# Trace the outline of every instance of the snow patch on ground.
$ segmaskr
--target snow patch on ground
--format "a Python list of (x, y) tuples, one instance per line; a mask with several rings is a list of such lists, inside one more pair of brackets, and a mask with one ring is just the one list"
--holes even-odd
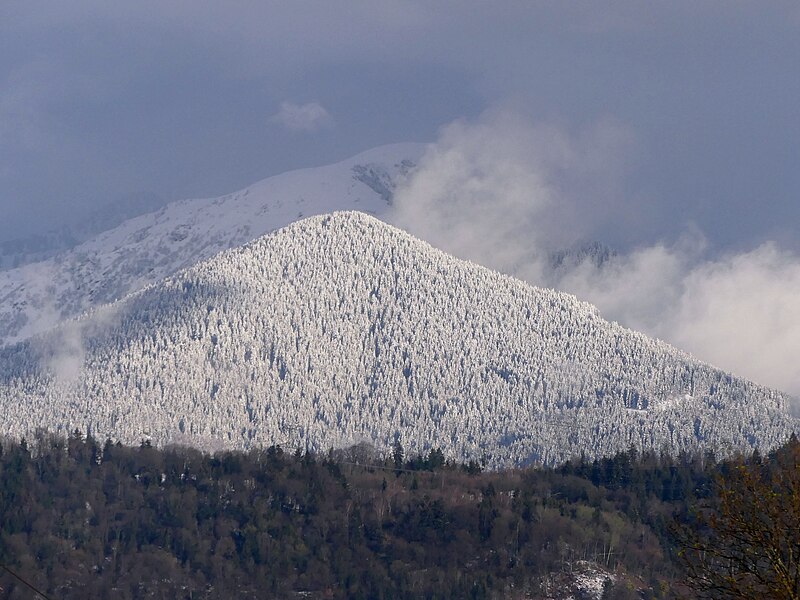
[(585, 598), (595, 600), (601, 600), (604, 587), (609, 581), (612, 585), (616, 580), (616, 576), (595, 563), (584, 561), (580, 561), (577, 566), (574, 576), (575, 586), (580, 594)]

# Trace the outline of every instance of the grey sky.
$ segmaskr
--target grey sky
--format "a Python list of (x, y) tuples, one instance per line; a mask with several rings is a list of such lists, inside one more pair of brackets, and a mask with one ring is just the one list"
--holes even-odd
[[(134, 192), (155, 192), (166, 200), (221, 194), (290, 168), (327, 163), (387, 142), (435, 140), (441, 127), (459, 118), (474, 119), (491, 107), (510, 105), (536, 122), (579, 132), (609, 120), (631, 135), (618, 160), (623, 163), (616, 190), (625, 220), (608, 219), (595, 234), (622, 248), (680, 234), (689, 222), (697, 224), (715, 248), (744, 248), (771, 238), (792, 249), (800, 249), (800, 75), (800, 10), (795, 2), (507, 2), (170, 2), (143, 0), (136, 2), (3, 0), (0, 13), (0, 240), (57, 225)], [(278, 116), (286, 107), (322, 119), (309, 126), (289, 126)]]

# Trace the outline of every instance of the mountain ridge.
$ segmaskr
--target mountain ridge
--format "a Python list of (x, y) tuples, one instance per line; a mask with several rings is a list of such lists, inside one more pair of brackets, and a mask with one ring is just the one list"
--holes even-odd
[(47, 259), (0, 271), (0, 346), (18, 341), (48, 329), (63, 320), (78, 315), (96, 305), (108, 303), (226, 249), (240, 245), (302, 217), (339, 209), (354, 208), (378, 214), (385, 212), (390, 204), (395, 186), (410, 170), (423, 151), (423, 144), (392, 144), (372, 149), (334, 164), (291, 171), (262, 180), (236, 192), (213, 198), (183, 200), (172, 202), (155, 211), (131, 218)]
[(0, 352), (9, 369), (0, 386), (4, 430), (23, 436), (45, 422), (56, 430), (86, 429), (133, 443), (146, 433), (158, 444), (186, 440), (202, 445), (242, 448), (285, 441), (319, 450), (366, 441), (387, 448), (397, 437), (413, 452), (441, 445), (451, 457), (481, 459), (496, 467), (536, 462), (552, 464), (580, 453), (598, 457), (633, 447), (671, 450), (711, 449), (722, 453), (754, 446), (766, 450), (781, 442), (796, 425), (785, 413), (786, 396), (710, 367), (665, 343), (603, 320), (594, 307), (568, 294), (539, 288), (448, 255), (398, 229), (362, 213), (342, 212), (301, 220), (239, 248), (229, 250), (58, 330)]

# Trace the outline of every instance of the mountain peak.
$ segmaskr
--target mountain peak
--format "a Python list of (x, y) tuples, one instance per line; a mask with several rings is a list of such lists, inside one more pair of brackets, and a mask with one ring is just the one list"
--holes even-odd
[(398, 437), (411, 453), (438, 445), (452, 458), (483, 459), (495, 467), (536, 461), (551, 464), (578, 454), (602, 456), (631, 447), (676, 451), (706, 448), (723, 453), (746, 447), (772, 448), (793, 428), (781, 394), (714, 369), (665, 344), (603, 320), (592, 307), (569, 295), (539, 288), (448, 255), (398, 229), (362, 212), (346, 211), (307, 218), (192, 267), (81, 320), (1, 353), (2, 362), (13, 366), (0, 383), (0, 427), (16, 436), (27, 435), (43, 424), (57, 431), (87, 430), (135, 444), (145, 435), (160, 444), (187, 440), (200, 445), (241, 448), (278, 442), (321, 450), (367, 441), (385, 449)]

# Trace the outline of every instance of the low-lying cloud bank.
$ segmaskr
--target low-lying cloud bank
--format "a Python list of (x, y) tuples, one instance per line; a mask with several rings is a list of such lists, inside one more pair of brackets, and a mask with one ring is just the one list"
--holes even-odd
[(553, 251), (574, 247), (583, 240), (594, 240), (610, 227), (635, 227), (644, 209), (623, 198), (624, 165), (636, 142), (628, 129), (610, 121), (577, 133), (550, 126), (536, 125), (510, 111), (490, 111), (474, 123), (456, 122), (444, 128), (438, 141), (430, 146), (415, 174), (396, 192), (393, 222), (448, 252), (522, 278), (529, 282), (568, 291), (596, 305), (606, 318), (665, 340), (721, 368), (800, 397), (800, 257), (769, 241), (749, 251), (713, 256), (701, 232), (689, 227), (677, 241), (657, 243), (600, 259), (597, 253), (572, 254), (571, 259), (554, 264)]

